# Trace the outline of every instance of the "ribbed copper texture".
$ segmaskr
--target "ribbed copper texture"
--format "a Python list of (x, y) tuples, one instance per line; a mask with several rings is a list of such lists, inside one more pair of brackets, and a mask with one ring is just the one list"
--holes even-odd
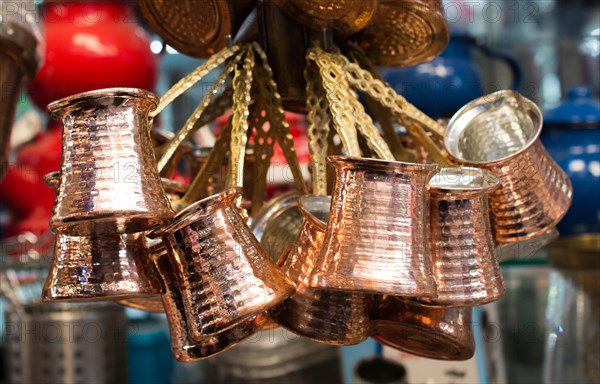
[(142, 233), (119, 235), (96, 235), (81, 237), (62, 235), (57, 235), (54, 258), (50, 271), (42, 292), (42, 300), (46, 302), (62, 300), (76, 301), (113, 300), (129, 297), (162, 293), (162, 284), (155, 269), (148, 256), (148, 250), (145, 237)]
[(378, 297), (372, 318), (373, 324), (373, 332), (372, 337), (384, 345), (415, 355), (433, 359), (462, 361), (470, 358), (474, 355), (475, 345), (472, 330), (472, 307), (452, 307), (430, 306), (392, 296)]
[(377, 0), (275, 0), (276, 4), (282, 8), (289, 16), (313, 29), (320, 30), (327, 28), (332, 28), (342, 33), (347, 34), (354, 33), (366, 27), (372, 19), (375, 14), (377, 4)]
[(196, 339), (221, 332), (238, 324), (243, 320), (257, 315), (293, 294), (293, 287), (284, 275), (266, 255), (244, 221), (234, 201), (241, 193), (241, 189), (230, 189), (220, 194), (209, 197), (190, 206), (178, 214), (173, 224), (165, 228), (163, 240), (173, 260), (180, 286), (188, 324), (190, 337)]
[(444, 14), (441, 0), (379, 0), (377, 11), (371, 23), (364, 30), (349, 38), (357, 42), (375, 64), (387, 66), (411, 66), (431, 60), (442, 52), (449, 42), (449, 28)]
[(244, 319), (234, 327), (216, 334), (204, 336), (198, 339), (191, 338), (189, 330), (195, 325), (187, 321), (184, 302), (176, 271), (164, 246), (161, 253), (157, 248), (155, 263), (165, 284), (165, 294), (161, 296), (169, 326), (172, 352), (177, 361), (190, 362), (205, 359), (227, 350), (260, 330), (267, 320), (266, 316), (260, 315)]
[(531, 101), (514, 91), (505, 90), (496, 92), (477, 99), (466, 105), (453, 116), (449, 122), (444, 139), (445, 147), (450, 156), (461, 163), (489, 170), (500, 179), (501, 187), (490, 195), (491, 221), (497, 246), (509, 243), (520, 242), (540, 235), (556, 225), (568, 210), (572, 200), (572, 185), (566, 173), (552, 160), (539, 139), (542, 126), (542, 116), (538, 107)]
[(145, 231), (162, 225), (172, 219), (173, 213), (161, 184), (150, 139), (148, 113), (156, 107), (159, 98), (149, 92), (131, 88), (113, 88), (82, 93), (51, 103), (48, 107), (52, 117), (60, 122), (63, 128), (62, 161), (60, 175), (61, 181), (51, 220), (51, 228), (58, 233), (79, 236), (104, 233), (132, 233)]
[(431, 249), (434, 265), (434, 274), (437, 284), (437, 296), (433, 298), (423, 298), (427, 302), (450, 306), (470, 306), (481, 305), (498, 299), (503, 295), (505, 288), (495, 251), (495, 246), (490, 226), (488, 202), (488, 194), (498, 188), (499, 181), (492, 173), (477, 168), (464, 167), (460, 168), (444, 168), (430, 180), (431, 206)]
[[(84, 236), (80, 237), (57, 234), (53, 261), (49, 274), (42, 291), (42, 300), (46, 302), (62, 300), (75, 301), (116, 300), (124, 297), (139, 296), (143, 298), (161, 293), (163, 289), (158, 273), (150, 259), (146, 239), (143, 233), (121, 235), (117, 234)], [(57, 193), (60, 186), (60, 179), (58, 171), (44, 176), (43, 181)]]
[(296, 284), (296, 293), (269, 312), (273, 318), (282, 326), (301, 336), (307, 337), (318, 342), (337, 345), (350, 345), (362, 342), (370, 335), (370, 322), (369, 313), (373, 295), (356, 292), (356, 293), (323, 289), (309, 287), (309, 278), (323, 243), (331, 201), (330, 196), (303, 196), (300, 201), (300, 209), (304, 218), (303, 224), (299, 237), (282, 261), (281, 268), (288, 278)]
[(298, 206), (299, 194), (297, 191), (290, 191), (274, 198), (262, 207), (252, 219), (250, 224), (250, 228), (271, 260), (276, 263), (294, 243), (298, 237), (303, 223), (303, 219)]
[(439, 166), (431, 164), (406, 163), (353, 157), (332, 156), (328, 158), (328, 163), (335, 168), (335, 178), (331, 209), (323, 247), (313, 270), (310, 285), (315, 287), (407, 296), (433, 296), (435, 292), (429, 240), (429, 193), (425, 185)]

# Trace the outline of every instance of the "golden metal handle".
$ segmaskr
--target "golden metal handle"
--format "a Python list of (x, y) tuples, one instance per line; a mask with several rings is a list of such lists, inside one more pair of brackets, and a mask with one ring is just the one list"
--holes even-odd
[(165, 93), (161, 98), (158, 107), (150, 113), (150, 117), (155, 117), (175, 99), (190, 88), (195, 84), (202, 79), (209, 73), (218, 67), (242, 48), (238, 45), (234, 45), (224, 49), (212, 56), (205, 62), (199, 66), (190, 73), (180, 80)]

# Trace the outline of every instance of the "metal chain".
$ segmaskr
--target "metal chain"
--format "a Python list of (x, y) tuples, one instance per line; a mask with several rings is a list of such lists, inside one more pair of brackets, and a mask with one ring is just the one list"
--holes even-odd
[(313, 190), (312, 193), (316, 195), (327, 195), (327, 183), (326, 160), (328, 149), (329, 125), (330, 119), (327, 111), (329, 107), (326, 94), (320, 79), (319, 69), (314, 62), (307, 60), (304, 74), (306, 79), (307, 109), (308, 110), (307, 117), (308, 125), (307, 130), (309, 142), (309, 149), (312, 165)]
[[(386, 160), (393, 160), (395, 159), (387, 144), (380, 135), (371, 118), (365, 111), (364, 108), (358, 99), (357, 93), (351, 87), (342, 65), (347, 61), (340, 53), (330, 54), (317, 47), (315, 48), (316, 54), (316, 61), (321, 70), (322, 78), (328, 76), (336, 80), (337, 85), (334, 89), (331, 84), (327, 85), (325, 80), (325, 87), (328, 88), (328, 98), (331, 104), (333, 99), (342, 94), (345, 105), (340, 105), (340, 109), (344, 112), (344, 115), (350, 115), (355, 125), (358, 130), (366, 140), (370, 148), (372, 148), (379, 157)], [(335, 122), (336, 114), (332, 104), (332, 109)], [(332, 89), (335, 93), (330, 95)]]
[(196, 122), (200, 119), (213, 98), (218, 94), (219, 90), (225, 83), (230, 74), (231, 74), (243, 56), (243, 51), (235, 56), (221, 73), (208, 92), (204, 96), (201, 102), (192, 113), (182, 128), (178, 131), (173, 139), (167, 144), (165, 149), (157, 164), (159, 172), (162, 170), (169, 161), (181, 143), (188, 138), (193, 133), (196, 126)]
[(443, 137), (445, 128), (437, 122), (426, 115), (411, 104), (403, 97), (395, 92), (389, 85), (378, 79), (374, 78), (370, 72), (362, 68), (356, 63), (352, 63), (342, 56), (343, 63), (342, 68), (348, 75), (348, 80), (351, 85), (363, 92), (367, 93), (372, 97), (397, 114), (404, 115), (420, 123), (432, 133), (437, 135)]
[(333, 64), (320, 48), (316, 47), (309, 50), (307, 57), (311, 60), (315, 61), (319, 68), (323, 84), (327, 97), (335, 128), (339, 135), (347, 155), (352, 156), (361, 156), (361, 152), (358, 143), (356, 127), (356, 120), (353, 111), (349, 108), (350, 104), (349, 100), (351, 96), (348, 91), (349, 87), (344, 72), (337, 66)]
[(227, 186), (228, 188), (237, 187), (243, 187), (243, 172), (247, 139), (249, 108), (251, 100), (251, 92), (253, 76), (253, 70), (255, 63), (254, 54), (253, 50), (249, 49), (244, 56), (242, 68), (236, 67), (233, 83), (234, 92), (233, 97), (232, 130), (231, 136), (230, 151)]
[(154, 117), (164, 110), (172, 101), (186, 91), (212, 71), (218, 67), (235, 54), (242, 48), (238, 45), (234, 45), (224, 49), (213, 55), (206, 61), (180, 80), (165, 93), (160, 99), (159, 104), (155, 110), (150, 113), (150, 117)]
[[(415, 156), (408, 150), (400, 138), (395, 129), (393, 122), (393, 115), (391, 111), (383, 106), (368, 94), (364, 93), (363, 94), (367, 107), (379, 123), (383, 132), (383, 136), (398, 161), (406, 161), (411, 162), (415, 160)], [(375, 67), (366, 56), (360, 47), (350, 42), (349, 44), (352, 49), (349, 51), (349, 55), (352, 60), (371, 73), (375, 79), (383, 81), (380, 75), (376, 70)]]
[(306, 185), (298, 161), (293, 138), (289, 125), (285, 118), (285, 113), (279, 92), (278, 92), (276, 83), (273, 79), (273, 73), (265, 53), (257, 43), (253, 43), (254, 49), (261, 59), (261, 76), (264, 76), (265, 83), (263, 90), (265, 92), (267, 103), (267, 116), (270, 122), (272, 129), (275, 129), (275, 135), (292, 173), (292, 176), (297, 190), (303, 194), (307, 193)]
[[(354, 86), (363, 92), (372, 97), (384, 106), (392, 111), (400, 124), (404, 125), (409, 133), (416, 138), (431, 156), (433, 160), (443, 166), (449, 166), (452, 164), (442, 151), (423, 129), (424, 126), (439, 139), (443, 137), (445, 129), (441, 124), (427, 116), (411, 104), (407, 102), (405, 98), (395, 92), (388, 84), (377, 78), (375, 78), (371, 72), (362, 68), (356, 63), (352, 63), (346, 58), (342, 56), (343, 63), (343, 67), (348, 73), (349, 82)], [(361, 57), (362, 61), (369, 63), (367, 57)], [(361, 56), (360, 51), (355, 49), (356, 55)]]

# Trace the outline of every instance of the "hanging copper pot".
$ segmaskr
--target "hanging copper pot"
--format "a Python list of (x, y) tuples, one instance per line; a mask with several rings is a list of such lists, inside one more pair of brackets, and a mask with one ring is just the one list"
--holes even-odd
[(432, 164), (420, 164), (352, 157), (334, 156), (328, 158), (328, 163), (335, 167), (336, 172), (331, 210), (322, 250), (314, 269), (310, 285), (314, 287), (406, 296), (435, 296), (436, 290), (430, 253), (429, 232), (429, 192), (426, 184), (439, 166)]
[(63, 143), (59, 191), (56, 199), (50, 225), (55, 232), (77, 236), (96, 234), (133, 233), (153, 229), (171, 220), (174, 215), (162, 186), (151, 144), (149, 129), (149, 112), (157, 107), (158, 99), (154, 94), (140, 89), (126, 88), (112, 88), (78, 94), (51, 103), (48, 107), (52, 117), (58, 120), (63, 128)]
[(479, 98), (466, 105), (451, 118), (445, 133), (444, 144), (448, 154), (458, 162), (488, 170), (495, 174), (500, 180), (500, 187), (490, 195), (491, 221), (495, 239), (498, 246), (522, 241), (537, 237), (556, 225), (566, 213), (572, 201), (573, 193), (571, 182), (566, 174), (549, 155), (539, 138), (542, 127), (542, 114), (535, 104), (515, 91), (503, 90)]
[(287, 254), (280, 261), (281, 269), (296, 286), (296, 293), (271, 310), (270, 314), (282, 326), (301, 336), (306, 337), (318, 342), (336, 345), (352, 345), (362, 342), (369, 336), (370, 330), (369, 313), (373, 295), (357, 292), (338, 291), (309, 287), (309, 281), (311, 273), (323, 244), (331, 202), (331, 196), (305, 196), (300, 199), (300, 209), (304, 218), (302, 228), (297, 240), (290, 248)]
[(217, 334), (233, 327), (244, 320), (257, 315), (288, 297), (293, 291), (293, 287), (282, 272), (267, 257), (243, 219), (235, 203), (241, 192), (240, 188), (228, 190), (195, 203), (179, 213), (172, 224), (161, 231), (165, 243), (174, 265), (180, 286), (188, 323), (190, 323), (189, 336), (197, 340), (205, 336)]
[(373, 338), (385, 345), (412, 354), (433, 359), (448, 360), (467, 360), (473, 356), (475, 348), (472, 326), (472, 307), (451, 307), (429, 306), (391, 296), (380, 296), (373, 312)]

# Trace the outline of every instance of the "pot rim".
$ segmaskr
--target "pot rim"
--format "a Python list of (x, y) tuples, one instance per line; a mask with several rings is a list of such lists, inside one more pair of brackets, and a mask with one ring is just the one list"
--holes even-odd
[(415, 163), (385, 160), (352, 156), (335, 155), (337, 156), (327, 156), (327, 162), (336, 165), (344, 165), (350, 168), (371, 168), (375, 170), (389, 171), (399, 173), (409, 171), (418, 171), (428, 173), (438, 170), (441, 167), (435, 163)]
[(57, 119), (59, 116), (59, 110), (70, 104), (74, 104), (109, 97), (115, 98), (120, 97), (126, 97), (144, 99), (151, 104), (151, 108), (147, 111), (151, 111), (157, 108), (160, 100), (158, 96), (152, 92), (139, 88), (113, 87), (88, 91), (76, 94), (54, 101), (47, 105), (47, 109), (52, 118)]
[(238, 187), (228, 189), (218, 194), (213, 195), (198, 201), (179, 212), (175, 217), (172, 223), (160, 229), (152, 235), (157, 234), (161, 235), (170, 233), (174, 233), (195, 222), (200, 218), (208, 215), (216, 209), (214, 207), (220, 203), (226, 204), (231, 203), (242, 194), (242, 189)]
[[(478, 98), (465, 105), (455, 113), (449, 121), (444, 136), (444, 146), (449, 155), (460, 163), (474, 165), (490, 165), (504, 162), (515, 157), (529, 149), (539, 138), (543, 125), (543, 116), (541, 111), (535, 103), (519, 93), (512, 90), (501, 90)], [(475, 117), (480, 115), (488, 110), (490, 105), (498, 102), (503, 99), (512, 100), (512, 106), (523, 108), (525, 113), (530, 117), (534, 126), (531, 135), (526, 143), (519, 150), (498, 159), (481, 161), (465, 159), (462, 155), (458, 153), (458, 140), (467, 125), (463, 119), (471, 120)], [(481, 108), (484, 110), (476, 111)]]
[[(498, 177), (491, 172), (487, 170), (475, 167), (470, 167), (451, 167), (443, 168), (430, 179), (429, 183), (430, 189), (432, 193), (440, 194), (462, 192), (466, 193), (471, 192), (477, 194), (488, 194), (497, 189), (500, 184)], [(451, 181), (446, 181), (446, 175)], [(452, 183), (452, 181), (461, 181)], [(438, 180), (441, 177), (442, 181)]]

